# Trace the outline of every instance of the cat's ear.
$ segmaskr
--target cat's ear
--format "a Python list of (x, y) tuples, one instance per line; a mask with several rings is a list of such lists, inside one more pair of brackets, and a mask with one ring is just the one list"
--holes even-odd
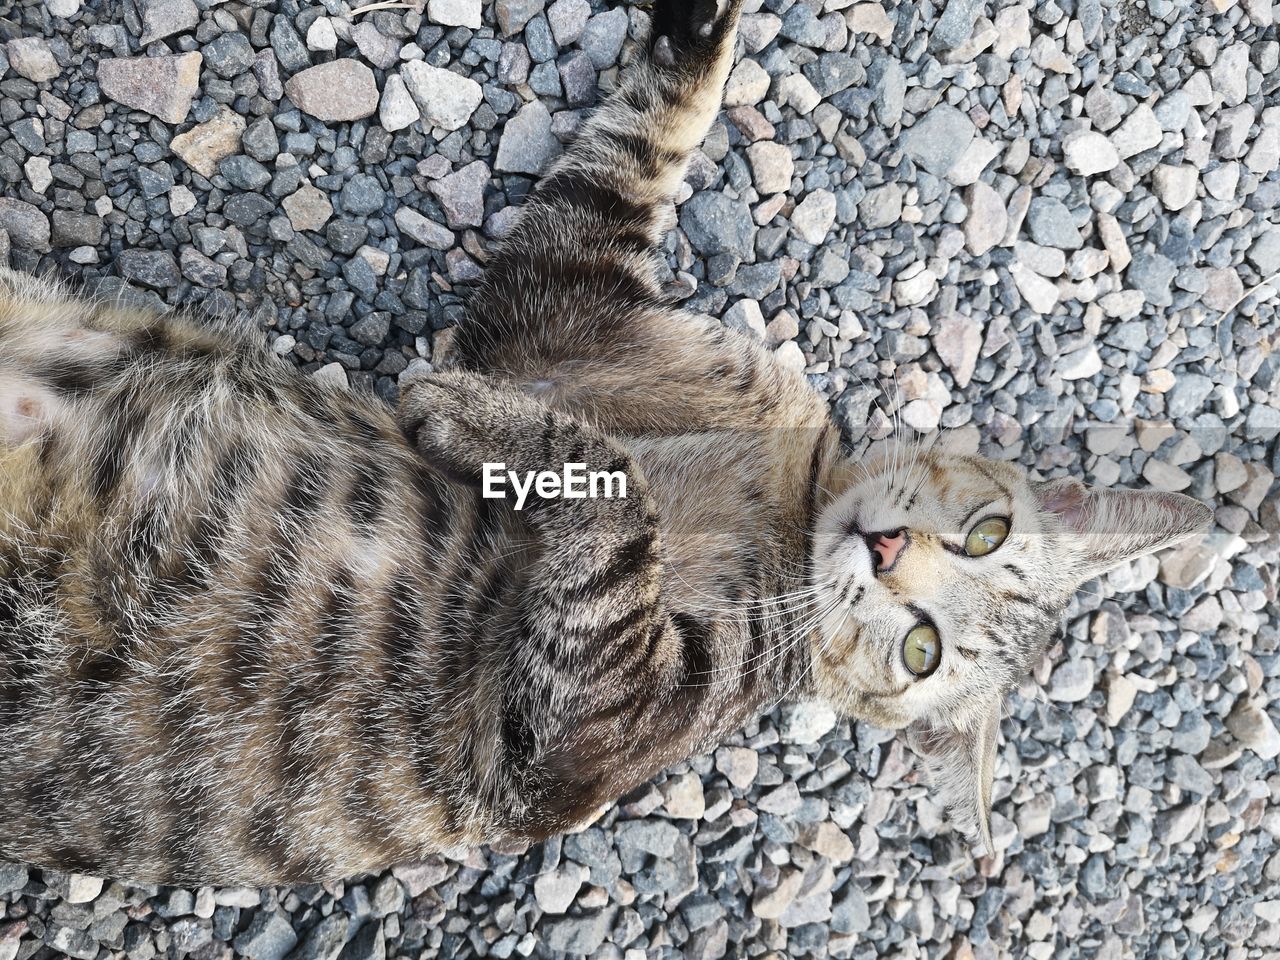
[(1154, 491), (1112, 490), (1089, 487), (1072, 478), (1032, 484), (1041, 508), (1060, 517), (1081, 564), (1081, 580), (1087, 580), (1121, 563), (1175, 544), (1201, 533), (1209, 526), (1213, 517), (1211, 509), (1198, 501), (1180, 494)]
[(937, 797), (946, 807), (954, 825), (963, 832), (980, 838), (988, 854), (995, 853), (989, 824), (1002, 702), (997, 700), (985, 705), (969, 722), (952, 724), (943, 722), (917, 721), (908, 728), (909, 743), (926, 765), (929, 782)]

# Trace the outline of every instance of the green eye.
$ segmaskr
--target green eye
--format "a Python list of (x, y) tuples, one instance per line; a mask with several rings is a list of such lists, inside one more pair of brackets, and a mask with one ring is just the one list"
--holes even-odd
[(979, 557), (987, 555), (993, 552), (1003, 544), (1010, 530), (1009, 520), (998, 517), (993, 517), (982, 521), (971, 530), (966, 539), (964, 549), (967, 556), (974, 557)]
[(932, 625), (921, 623), (908, 632), (903, 643), (903, 659), (909, 671), (918, 677), (928, 676), (935, 670), (940, 660), (941, 647), (940, 638), (936, 629)]

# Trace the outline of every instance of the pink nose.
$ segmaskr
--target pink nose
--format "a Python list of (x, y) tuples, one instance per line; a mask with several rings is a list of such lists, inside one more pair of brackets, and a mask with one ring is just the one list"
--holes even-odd
[(870, 533), (865, 535), (866, 542), (876, 561), (876, 573), (885, 572), (893, 568), (908, 543), (908, 539), (905, 527), (892, 532)]

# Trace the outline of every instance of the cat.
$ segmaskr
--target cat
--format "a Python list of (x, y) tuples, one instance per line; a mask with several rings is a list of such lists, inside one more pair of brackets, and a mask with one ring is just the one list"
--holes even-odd
[[(574, 827), (669, 764), (715, 744), (763, 708), (792, 693), (824, 698), (846, 715), (910, 731), (959, 827), (986, 839), (1001, 698), (1039, 659), (1075, 589), (1102, 569), (1195, 535), (1211, 518), (1207, 507), (1177, 494), (1092, 490), (1073, 480), (1035, 482), (1013, 465), (935, 451), (852, 458), (820, 395), (752, 339), (673, 308), (657, 282), (658, 252), (688, 160), (717, 117), (743, 0), (659, 0), (649, 41), (524, 204), (513, 231), (492, 257), (454, 342), (454, 365), (406, 383), (397, 407), (304, 378), (239, 328), (79, 301), (45, 282), (8, 273), (0, 277), (0, 738), (0, 859), (143, 882), (260, 885), (312, 881), (372, 871), (457, 845), (537, 840)], [(627, 477), (625, 497), (532, 496), (522, 509), (484, 494), (486, 464), (526, 476), (578, 465)]]

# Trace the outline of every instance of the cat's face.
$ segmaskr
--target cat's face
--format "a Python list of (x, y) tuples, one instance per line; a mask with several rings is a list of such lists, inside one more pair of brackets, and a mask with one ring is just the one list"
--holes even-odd
[(1034, 666), (1057, 631), (1064, 609), (1079, 585), (1111, 566), (1191, 536), (1210, 522), (1210, 510), (1192, 499), (1174, 494), (1092, 490), (1074, 481), (1033, 482), (1014, 465), (941, 452), (908, 452), (898, 447), (871, 461), (819, 516), (811, 557), (824, 639), (814, 651), (813, 675), (819, 692), (847, 714), (886, 727), (907, 727), (960, 826), (986, 836), (999, 716), (1004, 695)]

